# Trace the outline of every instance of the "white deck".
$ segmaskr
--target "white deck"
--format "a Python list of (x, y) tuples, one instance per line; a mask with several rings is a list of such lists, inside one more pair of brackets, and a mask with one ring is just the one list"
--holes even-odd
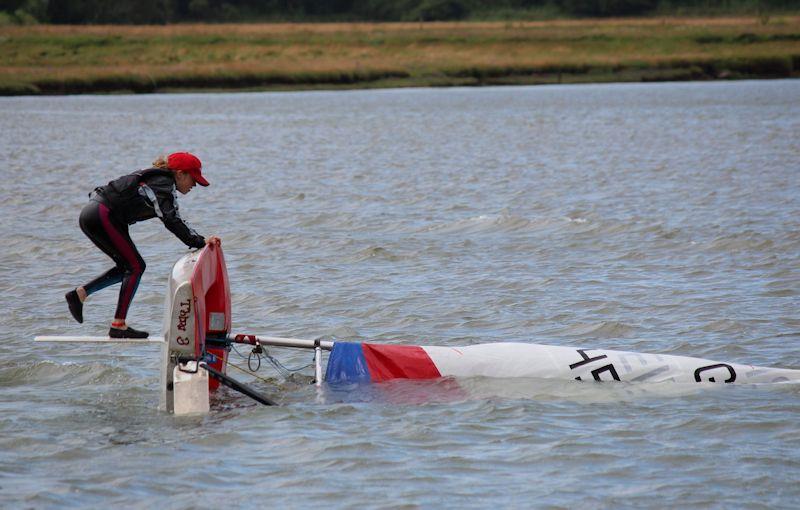
[(143, 339), (137, 339), (117, 338), (93, 336), (36, 336), (34, 339), (35, 342), (59, 342), (82, 343), (105, 343), (128, 344), (159, 344), (164, 342), (163, 336), (154, 336)]

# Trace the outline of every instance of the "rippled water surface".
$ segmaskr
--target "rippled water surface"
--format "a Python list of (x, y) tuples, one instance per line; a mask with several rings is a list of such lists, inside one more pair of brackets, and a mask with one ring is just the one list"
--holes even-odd
[[(158, 412), (158, 348), (33, 344), (35, 334), (104, 334), (117, 296), (113, 288), (91, 297), (82, 326), (70, 321), (62, 294), (106, 269), (109, 263), (80, 232), (76, 218), (92, 187), (148, 164), (158, 154), (187, 149), (200, 155), (212, 186), (181, 198), (181, 213), (198, 232), (222, 237), (232, 285), (234, 331), (305, 338), (330, 337), (391, 343), (450, 345), (513, 341), (673, 354), (800, 369), (800, 81), (333, 92), (0, 98), (2, 201), (0, 391), (0, 507), (230, 507), (421, 508), (644, 507), (795, 508), (800, 495), (800, 389), (797, 385), (716, 387), (474, 379), (419, 382), (397, 381), (366, 388), (313, 389), (308, 368), (288, 380), (265, 365), (256, 376), (229, 371), (283, 403), (277, 408), (258, 407), (239, 395), (223, 392), (208, 417), (180, 419)], [(148, 267), (129, 317), (131, 324), (159, 332), (166, 273), (186, 248), (155, 220), (131, 227)], [(310, 354), (275, 348), (271, 353), (291, 368), (307, 365)]]

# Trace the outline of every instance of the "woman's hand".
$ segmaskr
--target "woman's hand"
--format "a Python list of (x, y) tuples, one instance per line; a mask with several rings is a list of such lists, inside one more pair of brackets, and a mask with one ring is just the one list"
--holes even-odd
[(221, 240), (219, 237), (215, 236), (211, 236), (206, 239), (206, 241), (205, 239), (206, 245), (212, 245), (221, 246)]

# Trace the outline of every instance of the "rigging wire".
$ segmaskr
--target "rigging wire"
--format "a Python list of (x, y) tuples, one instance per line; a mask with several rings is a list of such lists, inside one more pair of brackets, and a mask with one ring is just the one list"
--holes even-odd
[[(314, 360), (307, 364), (296, 368), (287, 367), (274, 357), (261, 344), (257, 344), (246, 356), (239, 351), (235, 345), (231, 345), (232, 350), (242, 359), (247, 359), (248, 367), (249, 371), (254, 373), (260, 369), (262, 356), (268, 361), (279, 374), (285, 378), (289, 378), (294, 373), (299, 372), (309, 367), (314, 365)], [(255, 369), (253, 367), (255, 363)]]

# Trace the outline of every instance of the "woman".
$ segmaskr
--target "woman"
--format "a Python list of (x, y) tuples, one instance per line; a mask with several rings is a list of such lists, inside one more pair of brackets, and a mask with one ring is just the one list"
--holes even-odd
[(196, 156), (185, 151), (158, 158), (151, 168), (137, 171), (121, 177), (95, 189), (90, 195), (90, 202), (82, 209), (79, 219), (81, 229), (89, 239), (115, 262), (115, 266), (90, 282), (67, 293), (65, 297), (72, 315), (79, 323), (83, 322), (83, 303), (88, 296), (106, 287), (121, 282), (117, 308), (108, 335), (113, 338), (146, 338), (149, 333), (131, 328), (126, 323), (126, 316), (146, 265), (128, 233), (128, 225), (152, 218), (159, 217), (167, 228), (190, 248), (200, 248), (207, 244), (220, 244), (220, 239), (214, 236), (205, 239), (187, 226), (179, 215), (176, 190), (187, 195), (196, 184), (208, 186), (208, 182), (201, 173), (202, 164)]

